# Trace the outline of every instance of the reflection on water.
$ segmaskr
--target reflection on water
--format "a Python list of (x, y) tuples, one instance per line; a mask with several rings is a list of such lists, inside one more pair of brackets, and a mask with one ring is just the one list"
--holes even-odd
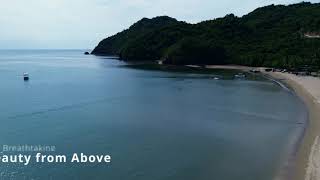
[[(158, 179), (165, 180), (202, 180), (213, 179), (236, 180), (240, 179), (253, 180), (271, 180), (289, 148), (289, 140), (302, 130), (306, 112), (300, 101), (291, 93), (272, 82), (257, 76), (250, 76), (246, 79), (238, 80), (233, 79), (234, 71), (217, 71), (206, 74), (191, 71), (160, 71), (156, 69), (129, 67), (123, 62), (106, 58), (82, 55), (82, 51), (1, 51), (0, 56), (1, 90), (0, 97), (0, 145), (54, 145), (58, 149), (55, 153), (71, 156), (74, 152), (90, 154), (111, 154), (112, 164), (45, 164), (33, 163), (27, 166), (19, 164), (0, 164), (1, 179), (49, 179), (68, 180), (107, 179), (116, 180), (120, 179), (143, 180)], [(22, 82), (22, 72), (30, 73), (30, 82)], [(211, 77), (218, 76), (223, 78), (216, 80)]]

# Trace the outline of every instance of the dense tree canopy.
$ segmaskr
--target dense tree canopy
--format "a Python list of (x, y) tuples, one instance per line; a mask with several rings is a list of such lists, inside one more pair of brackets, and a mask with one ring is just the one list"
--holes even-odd
[[(281, 5), (272, 5), (260, 8), (242, 17), (237, 17), (231, 14), (222, 18), (201, 22), (197, 24), (190, 24), (178, 21), (172, 18), (164, 16), (151, 19), (144, 18), (133, 25), (128, 29), (115, 35), (105, 39), (93, 50), (92, 54), (101, 55), (118, 55), (125, 60), (150, 60), (150, 61), (162, 59), (167, 63), (178, 64), (235, 64), (255, 66), (265, 66), (294, 68), (303, 65), (310, 65), (320, 68), (320, 38), (315, 37), (320, 34), (320, 4), (302, 3), (287, 6)], [(314, 38), (306, 37), (306, 34), (316, 35)]]
[(194, 64), (196, 61), (196, 64), (226, 64), (226, 56), (224, 48), (218, 46), (203, 39), (196, 38), (190, 37), (186, 37), (181, 40), (177, 43), (168, 48), (167, 52), (165, 54), (164, 62), (170, 64)]

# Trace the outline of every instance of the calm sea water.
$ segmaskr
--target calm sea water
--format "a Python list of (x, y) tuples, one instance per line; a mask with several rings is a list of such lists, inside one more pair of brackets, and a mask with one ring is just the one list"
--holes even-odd
[[(74, 153), (99, 154), (108, 154), (112, 156), (112, 164), (33, 163), (29, 165), (0, 163), (0, 179), (25, 180), (41, 180), (45, 179), (62, 180), (99, 180), (103, 179), (116, 180), (124, 179), (129, 180), (207, 180), (212, 179), (235, 180), (270, 180), (284, 161), (289, 149), (292, 148), (292, 139), (303, 129), (306, 112), (303, 105), (294, 94), (267, 80), (234, 80), (230, 79), (214, 80), (205, 76), (186, 72), (182, 73), (154, 71), (129, 68), (122, 62), (108, 58), (82, 55), (83, 51), (60, 50), (16, 51), (0, 51), (0, 145), (52, 145), (56, 147), (56, 154), (64, 154), (69, 156)], [(31, 79), (28, 83), (22, 80), (22, 72), (29, 72)]]

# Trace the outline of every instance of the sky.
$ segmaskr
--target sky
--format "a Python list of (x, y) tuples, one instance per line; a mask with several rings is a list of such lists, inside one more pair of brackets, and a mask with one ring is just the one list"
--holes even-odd
[[(272, 4), (290, 4), (300, 2), (302, 0), (160, 0), (60, 0), (0, 0), (0, 49), (93, 49), (97, 44), (101, 40), (127, 28), (135, 22), (144, 17), (150, 18), (162, 15), (167, 15), (182, 21), (193, 23), (225, 16), (227, 14), (233, 13), (238, 16), (244, 15), (259, 7)], [(311, 2), (320, 2), (320, 0), (311, 0)]]

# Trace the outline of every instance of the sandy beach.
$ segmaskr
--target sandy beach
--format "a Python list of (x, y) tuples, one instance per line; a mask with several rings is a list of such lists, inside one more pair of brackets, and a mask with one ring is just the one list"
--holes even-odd
[[(290, 86), (295, 92), (303, 101), (306, 105), (308, 109), (308, 113), (309, 119), (304, 136), (301, 142), (294, 161), (295, 163), (292, 168), (293, 173), (289, 175), (289, 179), (298, 180), (320, 180), (320, 116), (320, 78), (313, 77), (309, 76), (298, 76), (293, 74), (277, 72), (265, 72), (264, 69), (266, 68), (254, 68), (245, 66), (231, 65), (217, 65), (219, 66), (211, 65), (205, 67), (215, 69), (234, 69), (246, 71), (250, 71), (252, 69), (258, 69), (264, 74), (269, 76)], [(280, 175), (280, 178), (276, 176), (276, 179), (282, 179)]]
[(293, 74), (276, 72), (272, 72), (270, 73), (266, 73), (274, 78), (282, 81), (289, 85), (297, 94), (303, 100), (307, 107), (309, 112), (309, 122), (305, 132), (305, 135), (296, 156), (296, 163), (293, 169), (292, 180), (320, 180), (320, 138), (319, 140), (320, 133), (320, 79), (315, 77), (305, 76), (297, 76)]

